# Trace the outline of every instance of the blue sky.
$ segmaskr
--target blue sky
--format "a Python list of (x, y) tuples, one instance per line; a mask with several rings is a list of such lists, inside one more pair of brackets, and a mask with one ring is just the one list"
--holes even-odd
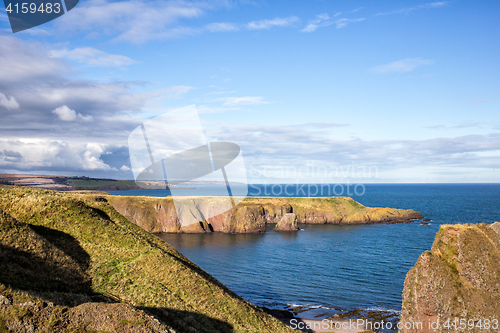
[(128, 134), (145, 120), (173, 109), (196, 104), (207, 139), (240, 144), (250, 179), (253, 183), (292, 182), (500, 182), (500, 30), (498, 1), (450, 1), (436, 2), (414, 1), (251, 1), (139, 1), (82, 0), (72, 11), (53, 21), (21, 33), (12, 34), (5, 11), (0, 17), (0, 172), (81, 175), (132, 179), (127, 144)]

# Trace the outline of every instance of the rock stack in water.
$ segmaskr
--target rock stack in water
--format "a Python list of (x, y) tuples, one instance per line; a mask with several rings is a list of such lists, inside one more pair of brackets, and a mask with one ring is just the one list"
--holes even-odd
[(287, 213), (283, 215), (283, 216), (278, 222), (274, 228), (275, 231), (297, 231), (301, 229), (297, 227), (297, 218), (295, 214), (293, 213)]

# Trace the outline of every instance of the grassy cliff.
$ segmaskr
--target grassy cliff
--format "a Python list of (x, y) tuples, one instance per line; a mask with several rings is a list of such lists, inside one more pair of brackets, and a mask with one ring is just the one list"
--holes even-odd
[(66, 193), (26, 188), (2, 186), (0, 193), (0, 332), (10, 329), (14, 331), (55, 332), (129, 332), (287, 332), (291, 330), (253, 305), (242, 299), (164, 242), (130, 222), (105, 201), (91, 194)]
[[(498, 332), (500, 328), (500, 229), (498, 222), (492, 225), (483, 224), (473, 225), (442, 225), (430, 250), (423, 253), (415, 265), (406, 276), (403, 293), (403, 305), (401, 317), (401, 323), (423, 323), (423, 330), (414, 328), (410, 324), (400, 332)], [(440, 327), (435, 328), (429, 328), (429, 323), (440, 323)]]
[[(276, 197), (247, 197), (234, 208), (199, 224), (194, 224), (187, 226), (181, 226), (171, 197), (135, 197), (105, 195), (104, 197), (115, 209), (134, 223), (151, 232), (170, 232), (199, 233), (217, 231), (229, 233), (247, 233), (264, 232), (266, 228), (266, 223), (278, 223), (286, 213), (295, 213), (298, 223), (317, 224), (356, 224), (390, 222), (408, 222), (412, 219), (422, 218), (421, 214), (410, 209), (378, 208), (366, 207), (349, 197), (332, 197), (306, 198), (298, 197), (294, 198)], [(197, 205), (191, 205), (202, 211), (208, 211), (223, 204), (225, 197), (197, 197)]]

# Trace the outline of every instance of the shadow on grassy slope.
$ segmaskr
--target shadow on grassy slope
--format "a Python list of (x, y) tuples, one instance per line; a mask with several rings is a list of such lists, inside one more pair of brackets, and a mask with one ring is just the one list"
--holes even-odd
[(0, 210), (0, 282), (10, 285), (14, 288), (37, 291), (50, 291), (82, 293), (92, 293), (91, 280), (86, 272), (89, 266), (90, 257), (81, 247), (75, 238), (63, 232), (42, 226), (37, 226), (21, 223), (16, 220), (9, 215)]
[[(143, 315), (134, 313), (133, 307), (126, 304), (110, 304), (121, 300), (111, 295), (100, 295), (93, 292), (91, 280), (87, 273), (90, 265), (90, 256), (79, 244), (77, 240), (67, 233), (41, 226), (20, 223), (7, 214), (0, 210), (0, 283), (11, 287), (3, 287), (1, 294), (5, 303), (0, 312), (0, 330), (14, 327), (30, 330), (30, 326), (38, 330), (50, 329), (55, 332), (75, 328), (88, 328), (90, 321), (94, 324), (104, 320), (108, 331), (135, 331), (149, 320), (148, 314), (152, 314), (166, 322), (178, 332), (233, 332), (233, 326), (227, 322), (212, 318), (199, 313), (166, 308), (140, 307), (136, 308), (144, 311)], [(188, 262), (180, 260), (191, 269), (197, 268)], [(106, 312), (113, 312), (109, 318), (102, 318)], [(100, 217), (104, 218), (105, 213), (99, 210)]]
[(158, 317), (169, 323), (174, 329), (180, 332), (211, 332), (230, 333), (234, 332), (233, 325), (228, 323), (196, 312), (184, 311), (166, 308), (159, 308), (141, 307), (141, 309)]
[[(14, 290), (0, 283), (0, 332), (50, 332), (54, 333), (79, 332), (138, 333), (209, 332), (234, 333), (232, 324), (194, 312), (171, 310), (173, 309), (138, 308), (125, 303), (112, 303), (88, 302), (70, 307), (51, 303), (44, 297), (36, 297), (31, 292)], [(77, 298), (81, 296), (77, 294), (71, 294)], [(59, 293), (51, 293), (52, 297)], [(165, 324), (166, 320), (169, 324)]]

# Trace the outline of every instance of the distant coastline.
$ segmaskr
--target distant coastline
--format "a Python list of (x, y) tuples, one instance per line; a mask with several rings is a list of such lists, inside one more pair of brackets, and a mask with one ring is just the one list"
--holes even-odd
[[(94, 178), (82, 176), (64, 176), (42, 175), (18, 174), (0, 174), (0, 184), (8, 185), (23, 186), (61, 191), (89, 190), (110, 191), (148, 190), (138, 186), (134, 180), (122, 180), (103, 178)], [(153, 187), (162, 187), (167, 190), (172, 187), (187, 189), (192, 189), (192, 187), (178, 187), (177, 183), (167, 184), (162, 180), (157, 182), (150, 182)], [(197, 185), (217, 185), (221, 182), (202, 182), (190, 182), (188, 186)]]

